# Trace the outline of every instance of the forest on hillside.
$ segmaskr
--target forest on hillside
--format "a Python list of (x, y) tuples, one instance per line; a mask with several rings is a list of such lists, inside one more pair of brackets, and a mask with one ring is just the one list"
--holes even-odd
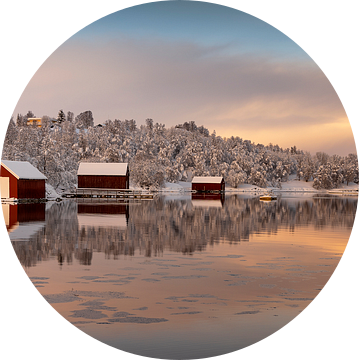
[(64, 113), (61, 109), (57, 118), (42, 116), (42, 126), (27, 125), (27, 119), (36, 116), (30, 111), (25, 115), (18, 114), (16, 119), (11, 119), (6, 133), (2, 156), (3, 160), (28, 161), (46, 175), (50, 184), (59, 192), (75, 190), (77, 182), (77, 171), (79, 162), (128, 162), (130, 170), (130, 181), (132, 185), (150, 189), (158, 189), (166, 182), (190, 181), (193, 176), (223, 176), (227, 185), (235, 188), (244, 183), (252, 184), (262, 187), (271, 186), (280, 188), (282, 183), (287, 181), (290, 175), (295, 175), (298, 180), (313, 181), (313, 188), (318, 189), (333, 189), (352, 182), (359, 183), (357, 154), (348, 154), (347, 156), (331, 155), (321, 152), (314, 154), (293, 147), (284, 149), (277, 145), (267, 145), (257, 144), (239, 137), (222, 138), (191, 121), (169, 128), (150, 119), (145, 119), (145, 125), (138, 126), (135, 120), (109, 120), (102, 124), (95, 125), (91, 110), (84, 112), (75, 117), (72, 112)]

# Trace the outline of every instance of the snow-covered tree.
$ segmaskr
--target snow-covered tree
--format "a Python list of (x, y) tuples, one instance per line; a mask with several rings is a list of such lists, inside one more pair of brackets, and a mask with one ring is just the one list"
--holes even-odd
[(17, 114), (16, 125), (18, 127), (25, 126), (27, 121), (27, 118), (24, 116), (20, 114)]
[(105, 152), (104, 157), (105, 162), (113, 163), (117, 163), (120, 162), (120, 154), (116, 146), (111, 146), (107, 148)]
[(76, 127), (79, 129), (87, 129), (94, 126), (94, 121), (93, 116), (91, 111), (86, 111), (76, 116), (75, 121)]
[(333, 181), (333, 187), (340, 187), (344, 180), (343, 171), (344, 165), (344, 161), (341, 156), (333, 155), (330, 159), (330, 164), (332, 183)]
[(229, 170), (228, 174), (225, 178), (226, 183), (228, 183), (231, 187), (236, 188), (241, 184), (245, 183), (247, 179), (247, 177), (246, 173), (241, 170), (237, 171), (236, 171), (232, 169), (230, 170)]
[(67, 112), (67, 116), (66, 120), (70, 122), (73, 122), (74, 118), (74, 113), (70, 111)]
[(317, 161), (319, 164), (319, 166), (324, 165), (326, 165), (329, 159), (329, 155), (327, 153), (321, 152), (317, 152), (315, 156)]
[[(42, 124), (41, 128), (25, 126), (27, 116), (35, 116), (30, 112), (25, 116), (17, 115), (16, 122), (10, 121), (4, 144), (3, 159), (29, 161), (47, 176), (51, 185), (58, 188), (73, 188), (76, 183), (76, 173), (79, 161), (118, 162), (130, 162), (131, 182), (144, 188), (157, 188), (165, 182), (190, 181), (194, 175), (203, 176), (223, 176), (230, 187), (237, 187), (244, 182), (263, 187), (268, 185), (279, 187), (293, 174), (306, 181), (314, 179), (314, 187), (318, 189), (341, 186), (343, 182), (359, 182), (357, 155), (351, 154), (346, 157), (331, 156), (319, 151), (314, 157), (294, 147), (283, 150), (277, 145), (268, 145), (256, 144), (238, 137), (223, 138), (216, 135), (214, 130), (210, 136), (207, 129), (190, 121), (167, 129), (164, 124), (155, 123), (151, 118), (146, 119), (144, 125), (137, 126), (135, 120), (108, 120), (100, 126), (95, 126), (91, 111), (87, 111), (77, 116), (73, 122), (73, 114), (68, 112), (67, 120), (55, 127), (51, 124), (57, 120), (46, 116), (42, 117)], [(59, 117), (64, 119), (64, 114)]]
[(61, 109), (58, 114), (57, 118), (57, 122), (60, 124), (64, 122), (66, 119), (66, 117), (64, 111)]
[(13, 117), (11, 117), (5, 137), (3, 148), (2, 157), (3, 159), (16, 160), (18, 149), (17, 145), (18, 137), (18, 128), (15, 123), (13, 119)]
[(359, 178), (358, 177), (358, 162), (357, 155), (355, 154), (349, 154), (349, 155), (345, 157), (343, 167), (343, 174), (344, 180), (348, 186), (350, 182), (355, 182), (355, 179)]
[(328, 165), (320, 165), (318, 169), (314, 174), (313, 177), (314, 177), (313, 186), (316, 189), (332, 189), (334, 186), (332, 176), (332, 171), (331, 166), (327, 164)]
[(311, 153), (305, 153), (302, 163), (301, 168), (302, 175), (305, 181), (308, 182), (312, 177), (315, 170), (315, 165), (310, 154)]
[(267, 185), (266, 174), (264, 170), (261, 166), (257, 165), (256, 166), (252, 168), (251, 172), (248, 179), (250, 184), (257, 185), (257, 186), (265, 188)]
[(156, 189), (160, 188), (163, 184), (165, 179), (165, 171), (162, 166), (157, 163), (156, 158), (143, 152), (139, 152), (133, 159), (130, 163), (130, 180), (133, 184), (141, 187), (147, 189)]
[(297, 156), (297, 164), (296, 171), (297, 179), (300, 180), (304, 177), (304, 171), (303, 173), (304, 163), (304, 156), (303, 154), (299, 154), (301, 155)]

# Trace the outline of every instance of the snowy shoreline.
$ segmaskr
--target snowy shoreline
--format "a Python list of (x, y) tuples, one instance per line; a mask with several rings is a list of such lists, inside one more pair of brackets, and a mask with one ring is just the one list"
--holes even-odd
[[(281, 193), (301, 193), (336, 194), (345, 192), (358, 193), (359, 185), (351, 182), (348, 186), (344, 185), (343, 187), (329, 190), (322, 189), (318, 190), (313, 188), (313, 181), (308, 182), (295, 180), (289, 180), (288, 182), (282, 183), (282, 188), (274, 188), (272, 187), (262, 188), (258, 186), (249, 184), (241, 184), (236, 188), (226, 186), (225, 193), (228, 194), (262, 194), (271, 191)], [(162, 194), (175, 194), (192, 193), (192, 186), (191, 182), (182, 182), (180, 181), (176, 183), (172, 183), (166, 182), (162, 188), (152, 191), (153, 193)], [(57, 194), (53, 187), (49, 193), (53, 197), (61, 197), (61, 194)], [(142, 188), (130, 185), (130, 190), (143, 190)]]
[[(237, 188), (226, 187), (225, 194), (231, 195), (238, 194), (243, 194), (260, 195), (269, 191), (280, 194), (290, 193), (293, 194), (320, 194), (358, 196), (359, 184), (351, 183), (348, 185), (344, 185), (341, 187), (328, 190), (323, 189), (317, 190), (312, 187), (313, 181), (309, 182), (294, 180), (289, 180), (288, 182), (282, 183), (282, 188), (274, 188), (272, 187), (262, 188), (255, 185), (246, 184), (242, 184)], [(192, 193), (190, 182), (167, 183), (166, 182), (163, 187), (153, 192), (158, 194), (169, 195), (184, 194), (184, 193), (188, 194)], [(46, 198), (41, 201), (57, 201), (62, 200), (62, 194), (57, 192), (51, 185), (46, 184)], [(24, 201), (13, 199), (1, 199), (1, 203), (9, 202), (14, 203), (18, 202), (19, 203)], [(139, 188), (130, 186), (130, 189), (143, 190)]]
[[(266, 192), (271, 191), (278, 193), (307, 193), (330, 194), (358, 194), (358, 190), (359, 188), (358, 184), (352, 183), (343, 186), (339, 188), (335, 188), (330, 190), (321, 189), (317, 190), (313, 188), (313, 181), (308, 182), (295, 180), (289, 180), (288, 182), (282, 183), (282, 188), (274, 188), (272, 187), (262, 188), (255, 185), (246, 184), (242, 184), (237, 188), (226, 187), (225, 193), (235, 194), (238, 193), (252, 193), (261, 194)], [(178, 183), (165, 183), (165, 186), (157, 191), (159, 193), (176, 193), (191, 192), (191, 182), (180, 182)]]

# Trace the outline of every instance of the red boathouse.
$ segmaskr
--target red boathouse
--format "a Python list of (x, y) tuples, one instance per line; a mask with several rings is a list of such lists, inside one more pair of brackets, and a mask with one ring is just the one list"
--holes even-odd
[(225, 190), (225, 183), (223, 177), (213, 177), (207, 176), (205, 177), (194, 177), (192, 180), (192, 189), (193, 191), (202, 192), (224, 192)]
[(47, 178), (41, 172), (28, 162), (3, 160), (1, 163), (1, 197), (4, 198), (31, 199), (41, 199), (46, 197), (45, 192), (45, 181)]
[(129, 189), (129, 172), (128, 163), (87, 163), (84, 162), (80, 163), (77, 175), (78, 179), (78, 188), (90, 188), (113, 189)]

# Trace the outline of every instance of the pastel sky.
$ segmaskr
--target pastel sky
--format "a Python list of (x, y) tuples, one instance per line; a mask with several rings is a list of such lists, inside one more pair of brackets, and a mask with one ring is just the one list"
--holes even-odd
[(193, 121), (224, 137), (236, 136), (266, 145), (272, 143), (285, 148), (295, 145), (299, 148), (311, 152), (322, 151), (344, 155), (356, 151), (353, 135), (344, 109), (335, 91), (324, 74), (305, 52), (281, 32), (257, 18), (230, 8), (203, 2), (171, 1), (150, 3), (133, 7), (114, 13), (95, 22), (83, 29), (58, 48), (43, 64), (27, 86), (14, 111), (14, 116), (32, 110), (36, 116), (48, 115), (55, 117), (60, 109), (78, 114), (91, 109), (97, 124), (110, 119), (134, 119), (142, 125), (147, 117), (168, 127), (187, 121)]

